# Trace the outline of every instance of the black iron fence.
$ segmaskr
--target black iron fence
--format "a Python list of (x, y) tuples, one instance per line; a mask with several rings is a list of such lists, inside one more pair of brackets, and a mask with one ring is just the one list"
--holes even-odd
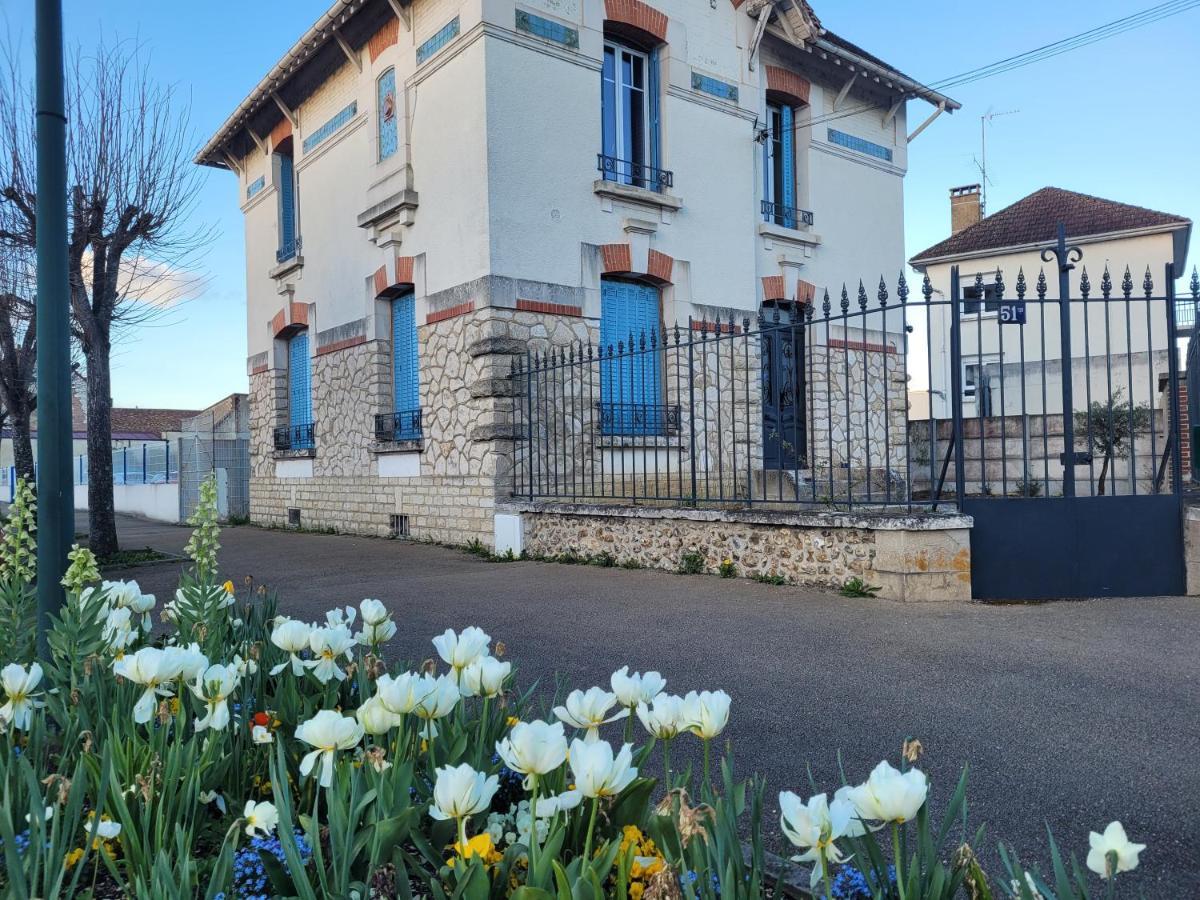
[(375, 439), (380, 442), (388, 442), (408, 440), (419, 440), (422, 436), (422, 412), (419, 408), (410, 410), (400, 410), (389, 413), (377, 414), (374, 418), (374, 429)]
[[(772, 509), (783, 511), (877, 509), (917, 511), (960, 507), (967, 498), (1144, 495), (1177, 492), (1180, 482), (1179, 399), (1181, 338), (1171, 269), (1157, 287), (1151, 275), (1104, 271), (1096, 282), (1075, 256), (1060, 273), (1052, 249), (1047, 273), (954, 272), (948, 293), (935, 292), (928, 278), (914, 295), (905, 280), (847, 289), (807, 304), (775, 303), (754, 317), (729, 313), (624, 336), (622, 340), (537, 347), (514, 363), (512, 374), (516, 431), (512, 494), (529, 500)], [(927, 403), (927, 410), (910, 406), (910, 392)]]
[(812, 226), (815, 220), (814, 212), (765, 200), (761, 200), (761, 213), (765, 222), (779, 225), (788, 228), (795, 229), (801, 226)]
[(601, 153), (597, 155), (597, 169), (602, 173), (603, 179), (660, 192), (673, 186), (673, 172), (646, 164), (623, 159), (613, 156)]

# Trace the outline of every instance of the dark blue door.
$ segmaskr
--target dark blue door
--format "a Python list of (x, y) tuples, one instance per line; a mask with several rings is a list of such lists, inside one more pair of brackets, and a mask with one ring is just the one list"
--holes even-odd
[(630, 282), (606, 280), (602, 282), (601, 337), (602, 362), (600, 391), (602, 428), (606, 434), (659, 434), (663, 429), (662, 366), (660, 332), (659, 290), (652, 286)]

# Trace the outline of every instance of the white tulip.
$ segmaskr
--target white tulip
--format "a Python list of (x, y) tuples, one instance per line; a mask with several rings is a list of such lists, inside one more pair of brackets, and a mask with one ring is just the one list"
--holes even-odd
[(448, 628), (444, 633), (431, 640), (439, 655), (454, 671), (456, 684), (458, 673), (480, 657), (486, 655), (491, 640), (490, 636), (477, 627), (469, 626), (460, 633)]
[(245, 821), (245, 833), (252, 837), (259, 835), (265, 837), (276, 829), (279, 819), (279, 815), (275, 806), (270, 802), (257, 802), (250, 800), (245, 805), (242, 817)]
[(406, 671), (397, 676), (383, 675), (377, 679), (377, 695), (385, 707), (394, 714), (401, 715), (411, 713), (424, 695), (420, 692), (423, 688), (422, 676)]
[(209, 661), (195, 641), (185, 647), (167, 647), (173, 665), (177, 667), (178, 673), (177, 677), (185, 681), (194, 681), (209, 665)]
[(648, 703), (666, 688), (666, 680), (656, 671), (629, 674), (629, 667), (626, 665), (611, 675), (610, 681), (612, 690), (621, 706), (633, 708), (640, 703)]
[(871, 773), (866, 782), (850, 789), (849, 796), (862, 820), (901, 824), (914, 819), (926, 799), (928, 791), (928, 779), (922, 771), (914, 768), (902, 773), (885, 760), (880, 762)]
[(367, 598), (361, 601), (359, 606), (362, 616), (362, 620), (365, 625), (378, 625), (385, 621), (389, 618), (389, 612), (379, 600)]
[(571, 743), (569, 757), (576, 787), (586, 798), (614, 797), (636, 780), (638, 769), (632, 766), (632, 745), (625, 743), (615, 757), (611, 745), (602, 741), (587, 742), (576, 739)]
[(228, 699), (238, 685), (239, 677), (235, 667), (216, 664), (210, 666), (189, 686), (193, 694), (206, 704), (205, 716), (194, 720), (195, 731), (200, 732), (210, 728), (214, 730), (223, 730), (230, 721)]
[(714, 692), (704, 691), (698, 693), (694, 691), (690, 692), (683, 698), (682, 709), (682, 717), (685, 728), (704, 740), (710, 740), (720, 735), (728, 723), (731, 703), (731, 698), (725, 691), (719, 690)]
[(585, 740), (591, 742), (599, 739), (599, 726), (628, 717), (630, 713), (629, 708), (622, 708), (612, 716), (608, 716), (608, 712), (616, 705), (617, 696), (598, 687), (591, 687), (587, 691), (573, 690), (566, 699), (565, 705), (554, 707), (553, 712), (561, 721), (578, 729), (586, 730)]
[(254, 744), (267, 744), (272, 743), (273, 737), (271, 733), (265, 726), (259, 725), (254, 725), (251, 730), (251, 739)]
[(237, 670), (239, 678), (244, 678), (248, 675), (254, 675), (258, 670), (258, 664), (254, 659), (250, 658), (243, 659), (240, 655), (235, 654), (231, 666)]
[(132, 654), (126, 655), (115, 661), (113, 667), (114, 673), (144, 688), (143, 692), (132, 710), (135, 723), (144, 724), (149, 722), (155, 710), (159, 697), (170, 697), (175, 693), (169, 683), (180, 678), (182, 665), (185, 661), (183, 652), (176, 648), (161, 649), (153, 647), (145, 647)]
[(370, 624), (364, 623), (364, 628), (354, 635), (355, 639), (360, 645), (372, 648), (377, 648), (394, 637), (398, 629), (394, 622), (389, 619), (377, 624)]
[(437, 820), (462, 819), (487, 810), (499, 786), (497, 775), (488, 776), (475, 770), (467, 763), (456, 767), (446, 766), (437, 769), (433, 795), (433, 802), (429, 810), (430, 816)]
[(459, 687), (463, 697), (479, 696), (487, 698), (495, 697), (502, 692), (505, 679), (509, 676), (512, 666), (510, 662), (500, 660), (491, 656), (483, 656), (466, 666), (462, 671), (459, 680)]
[[(122, 829), (121, 824), (107, 819), (102, 819), (96, 826), (96, 831), (95, 838), (102, 840), (113, 840), (119, 835)], [(83, 825), (86, 836), (91, 836), (93, 826), (95, 823), (95, 813), (90, 811)]]
[(450, 676), (432, 676), (425, 673), (415, 689), (421, 697), (412, 711), (427, 723), (421, 735), (429, 740), (437, 736), (438, 731), (433, 722), (451, 713), (461, 698), (459, 690)]
[(115, 654), (122, 654), (139, 636), (137, 629), (132, 624), (132, 611), (127, 607), (119, 607), (110, 610), (105, 620), (102, 632), (102, 637), (108, 649)]
[(496, 751), (510, 770), (527, 775), (544, 775), (557, 769), (565, 761), (568, 749), (562, 722), (550, 724), (540, 720), (516, 723), (505, 738), (496, 744)]
[(645, 702), (639, 703), (636, 710), (639, 719), (646, 730), (651, 736), (664, 740), (669, 740), (677, 736), (687, 725), (683, 717), (683, 697), (662, 693), (655, 696), (649, 705)]
[(378, 735), (384, 734), (400, 724), (401, 720), (400, 716), (390, 711), (382, 701), (378, 693), (359, 706), (355, 712), (355, 716), (367, 734)]
[(34, 694), (34, 690), (43, 678), (43, 670), (39, 663), (34, 662), (27, 668), (12, 662), (0, 670), (0, 683), (3, 687), (7, 698), (5, 704), (0, 709), (0, 721), (13, 724), (18, 730), (29, 730), (33, 710), (45, 706), (45, 702), (37, 699), (41, 693)]
[(357, 612), (352, 606), (347, 606), (343, 608), (334, 608), (326, 613), (326, 626), (335, 628), (339, 626), (344, 626), (348, 628), (354, 623)]
[(302, 759), (300, 766), (300, 775), (308, 777), (319, 758), (322, 764), (319, 783), (322, 787), (328, 788), (332, 784), (333, 767), (336, 751), (351, 749), (359, 743), (364, 733), (363, 726), (353, 718), (332, 710), (322, 710), (296, 728), (295, 737), (315, 748)]
[(341, 624), (315, 628), (310, 634), (309, 645), (315, 657), (306, 663), (316, 677), (323, 685), (334, 678), (340, 681), (345, 679), (346, 673), (337, 665), (337, 658), (344, 654), (348, 660), (352, 659), (353, 649), (356, 643), (347, 626)]
[[(303, 622), (280, 616), (275, 620), (275, 624), (270, 636), (271, 642), (280, 649), (288, 653), (293, 675), (300, 676), (304, 671), (304, 661), (297, 655), (309, 647), (309, 641), (314, 627)], [(272, 668), (269, 673), (273, 676), (277, 675), (288, 665), (286, 661)]]
[(865, 830), (857, 818), (857, 812), (849, 797), (849, 788), (841, 788), (835, 795), (832, 803), (828, 802), (827, 795), (823, 793), (812, 796), (805, 805), (794, 792), (781, 792), (779, 798), (782, 831), (791, 843), (807, 852), (793, 857), (793, 861), (813, 864), (810, 885), (814, 890), (823, 876), (828, 875), (829, 865), (840, 865), (845, 858), (835, 842), (844, 837), (862, 835)]
[[(1121, 821), (1113, 821), (1105, 829), (1103, 833), (1089, 832), (1090, 849), (1086, 861), (1087, 867), (1104, 879), (1109, 879), (1121, 872), (1130, 871), (1136, 868), (1139, 862), (1138, 856), (1147, 845), (1134, 843), (1129, 840)], [(1113, 870), (1110, 855), (1116, 853), (1115, 870)]]
[(537, 805), (537, 815), (539, 819), (552, 817), (560, 812), (566, 812), (579, 806), (583, 799), (583, 794), (578, 788), (548, 797), (540, 798)]

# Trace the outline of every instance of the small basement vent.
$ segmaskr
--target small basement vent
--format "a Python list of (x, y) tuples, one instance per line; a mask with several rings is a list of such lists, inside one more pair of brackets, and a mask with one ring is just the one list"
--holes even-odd
[(300, 508), (294, 507), (289, 507), (287, 510), (287, 521), (288, 527), (295, 528), (301, 528), (301, 512)]
[(393, 538), (406, 538), (410, 536), (410, 529), (409, 516), (402, 514), (392, 514), (390, 517), (390, 533)]

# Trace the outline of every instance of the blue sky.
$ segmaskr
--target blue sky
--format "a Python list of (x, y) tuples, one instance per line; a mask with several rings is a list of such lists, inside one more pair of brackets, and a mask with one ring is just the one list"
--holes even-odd
[[(1196, 37), (1200, 34), (1200, 7), (1060, 57), (949, 91), (965, 107), (952, 116), (943, 116), (911, 145), (906, 189), (906, 243), (909, 256), (948, 235), (948, 187), (979, 181), (980, 116), (989, 111), (1020, 111), (995, 120), (988, 133), (989, 207), (993, 212), (1041, 187), (1054, 185), (1197, 218), (1200, 213), (1200, 180), (1195, 177), (1200, 125), (1189, 105), (1200, 87), (1194, 62)], [(152, 75), (190, 95), (197, 143), (208, 137), (276, 60), (329, 5), (328, 0), (208, 0), (202, 3), (148, 2), (144, 0), (64, 0), (67, 38), (89, 47), (97, 36), (138, 39), (150, 51)], [(233, 175), (210, 170), (195, 215), (217, 232), (203, 263), (209, 276), (203, 292), (154, 325), (126, 338), (113, 357), (114, 398), (119, 405), (201, 407), (246, 386), (242, 223)], [(1141, 10), (1155, 0), (1011, 0), (1007, 4), (933, 0), (907, 5), (890, 0), (813, 0), (825, 25), (921, 81), (933, 82)], [(0, 11), (0, 24), (27, 46), (33, 40), (32, 0), (17, 0)], [(916, 102), (909, 104), (910, 122), (919, 122), (930, 107)], [(1194, 238), (1188, 271), (1199, 252)]]

